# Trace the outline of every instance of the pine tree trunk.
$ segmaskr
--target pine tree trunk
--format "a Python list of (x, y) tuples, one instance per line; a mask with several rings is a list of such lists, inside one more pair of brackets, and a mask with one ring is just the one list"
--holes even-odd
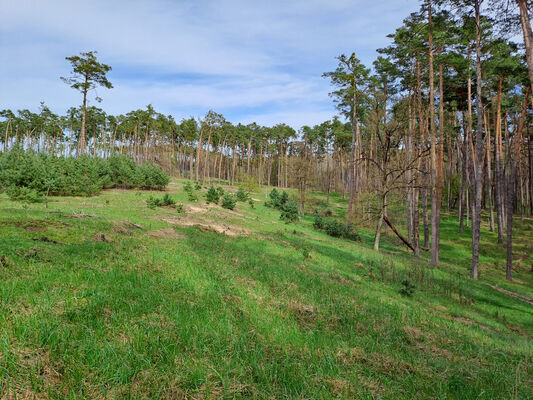
[(481, 213), (482, 191), (483, 187), (482, 183), (483, 151), (483, 118), (482, 95), (482, 81), (481, 58), (481, 29), (480, 6), (480, 0), (475, 0), (476, 34), (476, 84), (477, 88), (476, 105), (477, 122), (476, 141), (474, 156), (475, 160), (474, 181), (475, 194), (472, 218), (472, 265), (471, 274), (474, 279), (478, 279), (479, 275), (479, 254), (481, 222)]

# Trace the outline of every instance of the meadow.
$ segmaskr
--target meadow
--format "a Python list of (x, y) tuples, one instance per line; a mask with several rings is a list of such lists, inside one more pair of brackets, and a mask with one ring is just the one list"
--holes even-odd
[[(380, 252), (373, 251), (373, 226), (358, 226), (360, 241), (335, 238), (313, 228), (313, 216), (308, 214), (295, 223), (284, 224), (277, 209), (265, 207), (267, 188), (251, 194), (252, 202), (239, 202), (233, 211), (205, 202), (206, 186), (197, 191), (198, 201), (192, 201), (183, 188), (185, 180), (173, 179), (165, 192), (184, 207), (147, 207), (147, 198), (163, 196), (158, 191), (109, 189), (94, 197), (54, 197), (43, 203), (13, 202), (0, 193), (0, 399), (471, 399), (533, 399), (533, 304), (532, 244), (533, 220), (516, 218), (515, 251), (517, 262), (513, 282), (505, 281), (505, 250), (483, 220), (479, 281), (470, 280), (471, 232), (459, 235), (457, 217), (444, 213), (441, 224), (441, 264), (437, 269), (428, 262), (429, 253), (416, 260), (390, 231), (384, 234)], [(347, 203), (335, 192), (328, 207), (335, 218), (342, 215)], [(309, 208), (324, 207), (325, 195), (312, 192)], [(223, 185), (226, 192), (237, 189)]]

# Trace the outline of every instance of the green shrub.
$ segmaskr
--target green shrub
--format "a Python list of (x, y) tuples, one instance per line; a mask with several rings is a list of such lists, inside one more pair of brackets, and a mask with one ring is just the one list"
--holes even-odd
[(314, 219), (313, 224), (313, 228), (317, 230), (322, 230), (330, 236), (339, 238), (343, 238), (355, 241), (360, 241), (361, 239), (354, 225), (350, 224), (347, 226), (335, 220), (330, 218), (326, 218), (322, 217), (318, 211), (315, 211)]
[(324, 223), (324, 230), (329, 236), (336, 237), (343, 237), (345, 230), (345, 228), (343, 224), (335, 220), (331, 219), (327, 219)]
[(150, 195), (148, 199), (147, 200), (147, 206), (152, 209), (154, 209), (157, 207), (171, 206), (175, 206), (176, 205), (176, 201), (167, 193), (166, 192), (162, 198), (156, 198)]
[(405, 296), (412, 296), (416, 288), (416, 287), (410, 280), (406, 279), (401, 282), (402, 283), (402, 287), (400, 288), (399, 293)]
[(190, 182), (189, 181), (184, 184), (183, 188), (185, 191), (185, 192), (189, 193), (193, 191), (193, 188)]
[(237, 202), (234, 196), (230, 194), (225, 194), (222, 199), (222, 207), (228, 209), (233, 210), (235, 207)]
[(285, 223), (289, 223), (297, 221), (299, 217), (298, 204), (293, 199), (289, 199), (287, 202), (282, 205), (280, 219), (284, 221)]
[(264, 204), (267, 205), (267, 206), (276, 208), (280, 205), (279, 200), (280, 195), (278, 190), (275, 188), (273, 188), (271, 192), (269, 194), (269, 200)]
[(137, 167), (137, 175), (136, 179), (139, 187), (143, 189), (157, 190), (161, 190), (165, 188), (168, 184), (170, 182), (170, 178), (167, 174), (154, 164), (149, 162), (145, 162)]
[(324, 227), (324, 220), (322, 216), (321, 216), (319, 212), (315, 211), (314, 220), (313, 225), (314, 229), (318, 230), (322, 230)]
[(269, 200), (265, 201), (265, 206), (280, 209), (288, 202), (289, 198), (288, 194), (285, 190), (281, 193), (275, 188), (273, 188), (269, 195)]
[(279, 207), (281, 207), (287, 203), (289, 199), (288, 193), (285, 191), (283, 191), (280, 196), (279, 199)]
[(218, 195), (219, 193), (219, 198), (222, 198), (224, 196), (225, 192), (223, 188), (219, 186), (217, 189)]
[(255, 203), (254, 200), (250, 198), (248, 201), (249, 204), (252, 209), (256, 208), (255, 207)]
[(241, 202), (245, 202), (247, 201), (249, 197), (248, 193), (246, 193), (242, 187), (239, 187), (238, 192), (237, 190), (236, 196), (237, 200)]
[(44, 202), (45, 197), (43, 194), (34, 189), (26, 187), (9, 186), (11, 187), (6, 188), (6, 193), (11, 200), (16, 201), (26, 201), (32, 203)]
[(202, 188), (202, 184), (198, 181), (196, 182), (195, 183), (194, 189), (197, 190), (201, 190)]
[(206, 202), (207, 204), (211, 203), (218, 204), (219, 200), (219, 193), (212, 185), (207, 192), (206, 195)]
[(182, 214), (182, 215), (186, 213), (186, 211), (184, 205), (181, 203), (177, 203), (175, 207), (176, 207), (176, 210), (178, 214)]
[(106, 160), (85, 155), (76, 158), (72, 157), (59, 157), (26, 151), (17, 146), (0, 157), (0, 188), (6, 192), (12, 199), (19, 200), (37, 201), (46, 195), (77, 196), (91, 196), (99, 194), (103, 188), (117, 187), (128, 188), (137, 187), (147, 189), (163, 189), (169, 182), (169, 176), (152, 163), (145, 163), (139, 166), (130, 158), (119, 155), (113, 156)]
[(147, 203), (147, 207), (151, 209), (155, 209), (157, 207), (161, 206), (161, 200), (150, 195), (147, 199), (146, 202)]

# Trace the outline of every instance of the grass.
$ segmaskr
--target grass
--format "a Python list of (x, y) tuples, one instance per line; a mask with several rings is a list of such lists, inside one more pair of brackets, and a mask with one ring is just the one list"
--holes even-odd
[[(372, 251), (372, 228), (361, 227), (361, 243), (332, 238), (312, 229), (312, 216), (288, 226), (279, 220), (279, 211), (263, 207), (264, 189), (254, 195), (256, 206), (238, 202), (235, 212), (216, 206), (206, 207), (202, 195), (198, 204), (189, 203), (181, 182), (174, 180), (167, 193), (189, 208), (185, 216), (168, 207), (148, 208), (145, 200), (156, 192), (110, 190), (95, 198), (53, 198), (49, 205), (13, 203), (0, 194), (0, 398), (104, 399), (220, 399), (331, 399), (527, 399), (533, 397), (533, 306), (493, 290), (487, 282), (533, 298), (531, 259), (526, 258), (514, 272), (515, 282), (504, 282), (504, 247), (496, 245), (495, 235), (483, 227), (480, 282), (469, 279), (469, 232), (459, 235), (455, 216), (443, 217), (441, 267), (432, 269), (425, 259), (414, 260), (391, 235), (384, 235), (381, 253)], [(517, 221), (516, 256), (524, 255), (531, 240), (532, 220)], [(404, 278), (417, 286), (412, 297), (399, 294)], [(340, 216), (344, 201), (333, 193), (331, 206)]]

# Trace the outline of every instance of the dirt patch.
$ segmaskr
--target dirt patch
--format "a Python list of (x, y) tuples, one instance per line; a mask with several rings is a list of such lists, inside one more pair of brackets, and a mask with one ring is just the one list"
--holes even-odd
[(111, 233), (123, 234), (124, 235), (132, 235), (132, 231), (122, 226), (116, 225), (118, 226), (114, 226), (111, 230)]
[(22, 384), (16, 384), (10, 388), (8, 387), (1, 400), (22, 399), (30, 399), (34, 400), (49, 399), (48, 391), (60, 389), (62, 379), (62, 372), (64, 368), (60, 363), (52, 360), (47, 352), (41, 349), (35, 350), (26, 348), (16, 352), (19, 360), (18, 364), (21, 379), (23, 376), (32, 377), (32, 381), (39, 382), (38, 387), (30, 387), (30, 383)]
[(100, 242), (105, 242), (107, 243), (112, 242), (112, 239), (107, 236), (103, 233), (99, 233), (94, 236), (93, 237), (93, 241)]
[(183, 235), (178, 233), (175, 229), (171, 228), (166, 228), (164, 229), (156, 230), (148, 232), (148, 235), (154, 238), (171, 239), (183, 239), (187, 237)]
[(127, 220), (123, 220), (125, 221), (119, 221), (118, 223), (125, 227), (139, 229), (145, 229), (141, 225), (133, 223)]
[(513, 292), (507, 290), (499, 287), (495, 285), (487, 284), (485, 284), (495, 290), (508, 296), (513, 297), (525, 302), (533, 305), (533, 299), (523, 295)]
[(191, 227), (193, 226), (204, 232), (212, 232), (233, 237), (247, 236), (251, 231), (235, 225), (218, 222), (205, 221), (200, 219), (187, 217), (171, 216), (167, 217), (156, 217), (155, 219), (161, 220), (173, 225), (187, 227)]
[(471, 325), (475, 322), (469, 318), (465, 317), (453, 316), (452, 314), (452, 319), (456, 321), (458, 321), (468, 325)]
[(423, 336), (423, 334), (421, 330), (417, 328), (409, 326), (405, 326), (403, 329), (408, 336), (409, 337), (413, 339), (418, 340)]

